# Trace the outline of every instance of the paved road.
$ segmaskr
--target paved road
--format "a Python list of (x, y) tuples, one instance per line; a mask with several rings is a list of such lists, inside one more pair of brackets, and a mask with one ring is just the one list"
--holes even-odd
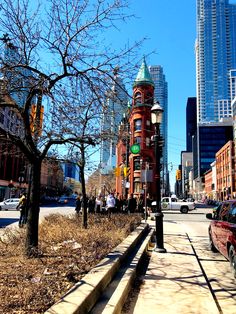
[[(0, 237), (4, 232), (4, 228), (12, 224), (17, 227), (20, 214), (20, 212), (15, 210), (10, 210), (6, 211), (0, 211)], [(40, 207), (40, 219), (43, 219), (43, 217), (48, 215), (52, 213), (67, 214), (72, 214), (76, 211), (74, 206), (65, 206), (59, 205), (58, 207), (57, 203), (55, 206), (44, 206)]]

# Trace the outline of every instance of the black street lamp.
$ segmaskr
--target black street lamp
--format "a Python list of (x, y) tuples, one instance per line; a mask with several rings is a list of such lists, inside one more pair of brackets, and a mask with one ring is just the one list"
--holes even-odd
[(165, 253), (166, 249), (164, 248), (163, 239), (163, 216), (164, 216), (161, 209), (161, 194), (160, 173), (160, 161), (161, 157), (160, 142), (161, 138), (160, 137), (160, 124), (162, 120), (162, 118), (163, 110), (159, 104), (159, 102), (156, 102), (151, 109), (151, 121), (155, 128), (155, 133), (154, 138), (155, 148), (156, 168), (155, 166), (156, 171), (155, 175), (156, 185), (156, 212), (155, 216), (156, 230), (156, 251), (161, 253)]

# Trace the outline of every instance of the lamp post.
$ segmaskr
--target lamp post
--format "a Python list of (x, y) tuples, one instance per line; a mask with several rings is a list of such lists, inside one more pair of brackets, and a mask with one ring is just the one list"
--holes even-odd
[(162, 118), (163, 110), (159, 104), (159, 102), (156, 102), (151, 109), (151, 121), (155, 128), (155, 133), (154, 138), (155, 148), (156, 168), (155, 166), (156, 173), (155, 171), (156, 189), (156, 212), (155, 216), (156, 232), (156, 251), (161, 253), (165, 253), (166, 249), (164, 248), (163, 239), (163, 216), (164, 216), (161, 209), (161, 194), (160, 187), (161, 189), (160, 180), (160, 163), (161, 153), (159, 144), (160, 142), (160, 124), (162, 120)]

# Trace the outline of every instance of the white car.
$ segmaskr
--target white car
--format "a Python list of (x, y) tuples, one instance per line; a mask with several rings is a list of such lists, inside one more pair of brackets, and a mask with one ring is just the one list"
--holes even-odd
[(19, 198), (12, 198), (10, 199), (5, 200), (2, 202), (0, 202), (0, 210), (9, 210), (7, 209), (13, 210), (17, 210), (17, 208), (16, 208), (19, 203)]

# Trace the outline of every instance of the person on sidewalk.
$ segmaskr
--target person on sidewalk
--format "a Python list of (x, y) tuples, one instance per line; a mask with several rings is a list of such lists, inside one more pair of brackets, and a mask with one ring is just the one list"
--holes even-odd
[(26, 193), (23, 193), (20, 198), (19, 203), (16, 208), (20, 210), (19, 227), (22, 228), (25, 223), (26, 225), (27, 219), (26, 202)]
[(79, 196), (77, 196), (76, 201), (76, 205), (75, 210), (77, 214), (80, 214), (81, 208), (81, 197)]
[(101, 213), (102, 204), (102, 200), (101, 195), (98, 195), (95, 201), (95, 211), (96, 215), (97, 213)]
[(110, 193), (107, 197), (106, 204), (108, 216), (109, 218), (111, 217), (111, 213), (114, 213), (115, 209), (115, 204), (116, 202), (114, 197), (114, 193)]
[(132, 193), (130, 194), (129, 195), (127, 205), (128, 214), (129, 213), (134, 213), (136, 211), (137, 203), (136, 198), (133, 197), (133, 193)]

